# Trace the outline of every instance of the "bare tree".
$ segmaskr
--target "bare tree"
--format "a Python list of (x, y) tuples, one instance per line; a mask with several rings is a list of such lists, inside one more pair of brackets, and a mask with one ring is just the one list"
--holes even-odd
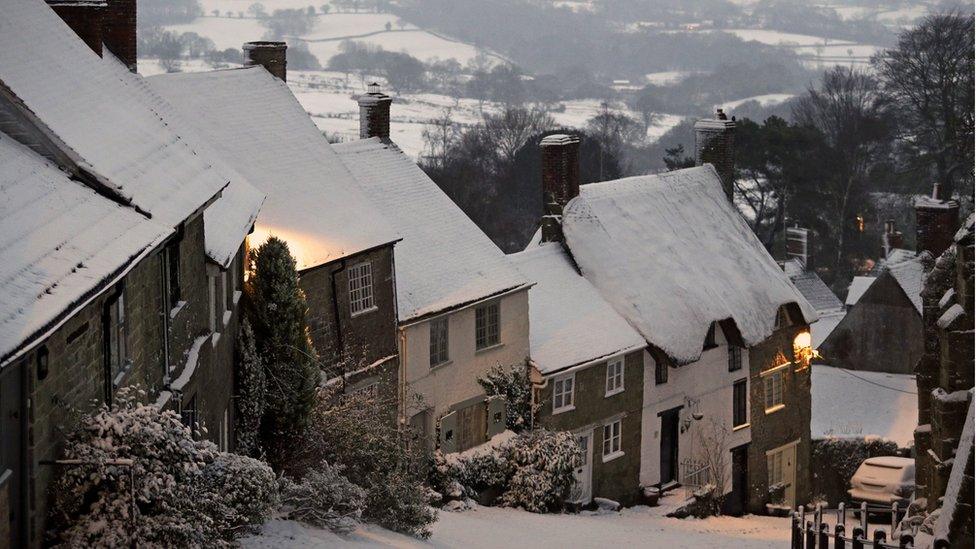
[(494, 144), (498, 149), (500, 156), (509, 163), (514, 162), (516, 154), (526, 143), (529, 138), (554, 127), (555, 123), (551, 116), (544, 110), (539, 108), (511, 107), (498, 114), (483, 114), (483, 129), (488, 141)]
[(974, 16), (952, 13), (928, 16), (916, 27), (902, 32), (896, 48), (885, 51), (872, 60), (886, 91), (895, 101), (901, 126), (900, 136), (916, 167), (929, 172), (940, 184), (945, 197), (951, 196), (963, 179), (971, 184), (973, 178), (974, 100)]
[(713, 514), (718, 514), (726, 492), (726, 488), (730, 483), (730, 471), (728, 459), (729, 452), (728, 445), (729, 431), (722, 422), (717, 421), (713, 418), (708, 418), (707, 422), (698, 426), (695, 432), (697, 458), (709, 472), (708, 483), (713, 486), (713, 495), (716, 506)]

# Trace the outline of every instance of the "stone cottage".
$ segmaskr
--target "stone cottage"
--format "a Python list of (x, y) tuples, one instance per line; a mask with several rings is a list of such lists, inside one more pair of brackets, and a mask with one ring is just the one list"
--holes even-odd
[[(140, 387), (150, 403), (181, 413), (186, 424), (207, 426), (207, 435), (224, 450), (234, 447), (234, 346), (245, 241), (264, 196), (223, 163), (134, 72), (135, 1), (57, 3), (53, 8), (33, 0), (10, 0), (0, 12), (0, 226), (0, 280), (6, 291), (0, 300), (0, 432), (4, 441), (0, 456), (0, 499), (12, 520), (0, 526), (1, 544), (39, 546), (48, 509), (47, 486), (59, 465), (63, 427), (70, 427), (73, 411), (85, 412), (100, 403), (111, 404), (125, 387)], [(98, 25), (102, 10), (132, 12), (104, 29)]]
[[(545, 142), (544, 161), (545, 211), (539, 241), (561, 241), (578, 271), (644, 340), (640, 484), (665, 488), (719, 483), (728, 494), (728, 512), (758, 511), (775, 496), (783, 506), (804, 501), (808, 494), (807, 463), (810, 443), (809, 324), (817, 315), (758, 241), (728, 199), (725, 178), (710, 165), (657, 175), (636, 177), (579, 186), (572, 137)], [(718, 159), (719, 168), (731, 170), (731, 158), (732, 134), (735, 121), (719, 119), (699, 124), (700, 152)]]

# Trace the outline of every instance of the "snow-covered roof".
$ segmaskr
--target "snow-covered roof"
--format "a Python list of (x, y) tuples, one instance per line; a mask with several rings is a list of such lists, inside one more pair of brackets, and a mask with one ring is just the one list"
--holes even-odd
[(845, 306), (823, 281), (815, 271), (804, 269), (798, 260), (793, 259), (784, 265), (784, 270), (794, 285), (818, 313), (830, 313), (842, 310)]
[(831, 437), (848, 438), (879, 437), (893, 441), (903, 447), (912, 446), (914, 439), (914, 431), (917, 426), (918, 415), (915, 377), (911, 375), (864, 371), (853, 371), (830, 366), (816, 364), (811, 367), (811, 435), (814, 439)]
[(925, 268), (919, 256), (893, 265), (888, 268), (890, 272), (909, 298), (917, 311), (921, 314), (923, 305), (921, 295), (925, 273)]
[(845, 304), (849, 306), (856, 304), (871, 285), (875, 281), (876, 277), (872, 276), (855, 276), (852, 281), (848, 289), (848, 293), (845, 300)]
[(562, 246), (557, 243), (544, 243), (509, 256), (525, 276), (536, 283), (529, 293), (530, 342), (531, 356), (542, 374), (553, 373), (567, 368), (643, 348), (646, 344), (643, 337), (605, 301), (596, 288), (576, 271)]
[(900, 248), (893, 248), (888, 253), (887, 257), (880, 261), (878, 265), (886, 265), (890, 266), (912, 259), (917, 255), (916, 251)]
[(184, 115), (223, 158), (267, 196), (257, 221), (251, 243), (258, 245), (271, 235), (285, 239), (301, 271), (395, 241), (399, 236), (359, 188), (353, 177), (284, 83), (260, 67), (194, 73), (165, 74), (148, 78), (149, 85)]
[(842, 310), (840, 311), (831, 313), (829, 312), (820, 313), (817, 321), (811, 324), (811, 329), (812, 347), (817, 350), (820, 346), (840, 323), (846, 315), (846, 311)]
[(111, 282), (125, 274), (141, 257), (150, 252), (175, 230), (171, 227), (153, 221), (129, 207), (123, 206), (68, 178), (66, 174), (40, 156), (0, 132), (0, 288), (0, 362), (6, 361), (69, 316), (69, 312), (83, 305)]
[(0, 79), (24, 104), (35, 115), (71, 150), (66, 151), (81, 167), (99, 175), (112, 192), (150, 214), (155, 221), (174, 227), (201, 208), (226, 186), (229, 181), (184, 141), (176, 128), (171, 127), (160, 115), (159, 99), (139, 77), (123, 77), (124, 69), (116, 63), (108, 63), (93, 53), (45, 3), (37, 0), (5, 0), (0, 16)]
[(415, 163), (394, 145), (373, 138), (334, 145), (334, 149), (369, 197), (404, 239), (396, 247), (396, 277), (399, 320), (406, 321), (504, 292), (527, 284), (527, 280), (521, 276), (502, 252)]
[(655, 175), (643, 176), (581, 186), (581, 195), (569, 202), (564, 211), (563, 230), (568, 245), (584, 276), (599, 289), (603, 295), (647, 340), (681, 364), (699, 359), (704, 339), (712, 322), (733, 318), (747, 345), (756, 345), (773, 333), (778, 309), (784, 304), (797, 303), (807, 323), (818, 316), (763, 246), (725, 196), (719, 176), (710, 165)]

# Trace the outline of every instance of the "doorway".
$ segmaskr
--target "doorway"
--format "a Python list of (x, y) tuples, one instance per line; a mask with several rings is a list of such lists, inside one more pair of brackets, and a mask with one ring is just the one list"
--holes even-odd
[(592, 498), (592, 440), (593, 436), (592, 431), (576, 434), (577, 441), (582, 450), (583, 458), (583, 464), (575, 470), (575, 476), (576, 480), (572, 490), (570, 499), (573, 503), (588, 504)]
[(678, 472), (679, 434), (679, 414), (681, 407), (677, 407), (660, 413), (661, 423), (660, 456), (660, 483), (662, 487), (677, 480)]
[(782, 505), (791, 508), (795, 507), (796, 475), (796, 450), (799, 440), (767, 452), (767, 480), (770, 487), (780, 484), (784, 487)]
[(725, 500), (723, 504), (723, 513), (734, 516), (740, 516), (744, 514), (748, 505), (748, 444), (736, 447), (731, 450), (731, 464), (732, 468), (731, 481), (731, 493)]

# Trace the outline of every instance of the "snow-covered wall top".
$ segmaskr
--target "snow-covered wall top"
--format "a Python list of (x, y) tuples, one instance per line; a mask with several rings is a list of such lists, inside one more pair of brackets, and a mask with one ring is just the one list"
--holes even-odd
[(363, 189), (404, 239), (396, 247), (396, 276), (399, 319), (405, 321), (497, 294), (527, 284), (526, 279), (520, 275), (501, 251), (414, 162), (396, 147), (373, 138), (338, 144), (333, 147)]
[(148, 78), (149, 85), (185, 116), (225, 160), (267, 195), (252, 236), (252, 244), (257, 245), (272, 235), (286, 240), (300, 270), (309, 268), (397, 240), (397, 234), (359, 188), (352, 176), (285, 84), (260, 67), (197, 73), (166, 74)]
[(643, 348), (646, 344), (643, 337), (627, 323), (586, 279), (578, 274), (561, 245), (556, 243), (543, 243), (510, 256), (522, 273), (537, 284), (529, 291), (530, 331), (531, 356), (542, 374), (553, 373), (562, 369)]
[(122, 77), (119, 63), (110, 63), (95, 55), (44, 2), (33, 0), (4, 0), (0, 16), (0, 80), (80, 158), (79, 162), (107, 179), (117, 193), (152, 215), (153, 219), (169, 226), (177, 225), (196, 211), (228, 184), (228, 180), (183, 141), (178, 131), (161, 118), (159, 100), (139, 77)]
[(0, 289), (0, 363), (5, 362), (30, 339), (55, 326), (68, 310), (97, 295), (93, 290), (103, 287), (110, 277), (121, 277), (142, 255), (151, 251), (175, 230), (171, 227), (153, 221), (131, 208), (123, 206), (97, 194), (91, 189), (70, 179), (53, 164), (0, 132)]
[(749, 346), (763, 342), (773, 331), (779, 306), (796, 302), (808, 323), (816, 320), (816, 314), (725, 197), (718, 175), (710, 165), (656, 175), (634, 177), (582, 186), (580, 196), (570, 201), (564, 212), (563, 227), (566, 241), (584, 276), (600, 289), (605, 298), (650, 342), (681, 364), (698, 360), (710, 323), (731, 317)]

